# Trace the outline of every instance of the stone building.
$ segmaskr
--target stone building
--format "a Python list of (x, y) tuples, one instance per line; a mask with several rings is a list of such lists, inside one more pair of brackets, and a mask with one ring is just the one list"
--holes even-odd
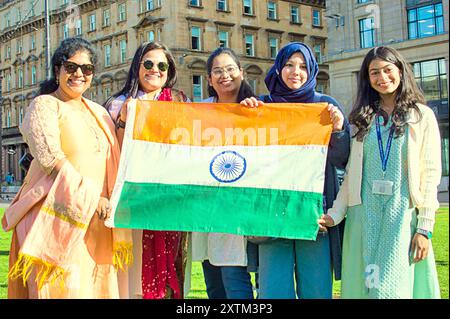
[[(167, 44), (176, 59), (179, 76), (176, 87), (183, 90), (192, 100), (197, 101), (207, 97), (206, 60), (210, 53), (219, 46), (230, 46), (240, 57), (247, 79), (258, 94), (266, 93), (264, 77), (280, 47), (292, 41), (301, 41), (309, 44), (316, 54), (320, 64), (317, 90), (328, 92), (329, 85), (328, 67), (322, 63), (327, 51), (326, 41), (327, 31), (324, 21), (325, 0), (317, 0), (126, 0), (113, 1), (103, 0), (59, 0), (50, 2), (50, 46), (52, 52), (65, 37), (80, 36), (93, 42), (98, 50), (99, 58), (96, 75), (90, 90), (85, 95), (101, 104), (124, 84), (134, 52), (142, 42), (155, 40)], [(0, 0), (0, 73), (3, 77), (2, 84), (3, 103), (1, 103), (2, 143), (1, 180), (11, 170), (19, 182), (25, 175), (17, 163), (26, 150), (18, 129), (21, 123), (26, 107), (37, 93), (39, 83), (45, 79), (46, 70), (45, 57), (45, 24), (43, 0)]]
[(348, 114), (356, 97), (356, 85), (358, 72), (365, 54), (373, 47), (384, 45), (390, 46), (398, 50), (406, 59), (412, 65), (416, 79), (423, 91), (428, 104), (434, 111), (438, 120), (441, 134), (443, 175), (440, 190), (448, 190), (449, 158), (449, 121), (448, 86), (449, 54), (448, 40), (449, 30), (449, 0), (393, 0), (389, 1), (371, 0), (328, 0), (324, 16), (327, 20), (328, 30), (328, 54), (325, 60), (329, 66), (330, 78), (330, 93), (344, 105)]

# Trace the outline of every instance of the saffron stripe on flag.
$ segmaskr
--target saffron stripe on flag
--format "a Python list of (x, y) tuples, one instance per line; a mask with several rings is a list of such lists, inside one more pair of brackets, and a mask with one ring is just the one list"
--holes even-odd
[[(134, 121), (133, 139), (159, 143), (178, 144), (200, 146), (247, 145), (328, 145), (331, 133), (331, 122), (329, 114), (326, 109), (327, 103), (292, 104), (282, 103), (268, 104), (262, 107), (254, 108), (243, 107), (235, 104), (215, 103), (184, 103), (149, 101), (137, 100)], [(277, 131), (277, 138), (274, 142), (272, 131)], [(187, 138), (181, 138), (184, 134), (188, 134)]]

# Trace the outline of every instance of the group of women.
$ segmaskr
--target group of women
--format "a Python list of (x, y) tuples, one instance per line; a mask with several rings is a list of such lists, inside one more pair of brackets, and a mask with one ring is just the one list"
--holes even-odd
[[(336, 280), (342, 279), (341, 298), (440, 298), (431, 240), (440, 174), (440, 141), (437, 123), (415, 82), (410, 67), (394, 48), (377, 47), (370, 50), (362, 63), (358, 84), (358, 97), (347, 121), (338, 102), (333, 98), (315, 91), (318, 65), (310, 48), (302, 43), (290, 43), (281, 49), (265, 80), (270, 95), (257, 96), (246, 81), (238, 56), (230, 48), (218, 48), (210, 55), (207, 64), (209, 103), (239, 103), (247, 107), (263, 107), (268, 103), (306, 103), (325, 102), (332, 122), (332, 133), (328, 148), (323, 196), (324, 215), (318, 220), (317, 240), (298, 240), (278, 238), (255, 239), (232, 234), (142, 230), (112, 229), (103, 226), (111, 211), (109, 200), (114, 184), (127, 115), (127, 104), (133, 99), (190, 102), (182, 91), (175, 90), (177, 71), (173, 56), (163, 43), (143, 43), (135, 53), (124, 88), (108, 99), (103, 107), (83, 97), (95, 73), (96, 56), (91, 43), (80, 38), (70, 38), (63, 41), (52, 57), (52, 78), (41, 85), (40, 92), (27, 109), (21, 130), (34, 158), (23, 185), (2, 219), (3, 230), (12, 230), (8, 298), (185, 298), (187, 290), (183, 287), (190, 274), (187, 265), (193, 260), (202, 262), (208, 297), (213, 299), (292, 298), (332, 298), (333, 273)], [(337, 169), (347, 169), (340, 191)], [(254, 291), (249, 271), (256, 271), (257, 295)]]

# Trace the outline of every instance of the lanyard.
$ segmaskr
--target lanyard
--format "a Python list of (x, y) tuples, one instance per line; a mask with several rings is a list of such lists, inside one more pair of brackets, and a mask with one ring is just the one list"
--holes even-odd
[(387, 143), (386, 150), (385, 152), (384, 150), (379, 120), (379, 116), (377, 116), (376, 125), (377, 136), (380, 155), (382, 166), (383, 173), (383, 177), (384, 177), (386, 170), (389, 155), (391, 147), (393, 136), (394, 131), (394, 127), (392, 125), (391, 127)]

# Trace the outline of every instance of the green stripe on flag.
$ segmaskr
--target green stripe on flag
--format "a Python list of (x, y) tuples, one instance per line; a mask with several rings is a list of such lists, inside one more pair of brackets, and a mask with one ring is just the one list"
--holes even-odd
[(114, 226), (120, 228), (184, 231), (211, 232), (218, 232), (242, 235), (265, 236), (315, 240), (318, 229), (317, 220), (323, 211), (322, 202), (322, 194), (307, 192), (257, 188), (227, 187), (217, 187), (194, 185), (183, 185), (140, 183), (125, 182), (123, 187), (114, 218)]

